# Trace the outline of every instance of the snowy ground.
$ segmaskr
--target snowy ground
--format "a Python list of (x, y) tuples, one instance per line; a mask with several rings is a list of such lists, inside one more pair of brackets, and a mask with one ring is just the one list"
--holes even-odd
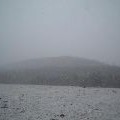
[(52, 86), (32, 85), (5, 85), (1, 84), (0, 87), (0, 120), (120, 120), (120, 89), (106, 88), (87, 88), (59, 86)]

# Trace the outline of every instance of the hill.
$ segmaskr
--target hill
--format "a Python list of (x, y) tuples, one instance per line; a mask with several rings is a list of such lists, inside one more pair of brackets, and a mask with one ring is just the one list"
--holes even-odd
[(89, 60), (84, 58), (74, 57), (66, 56), (62, 56), (60, 57), (50, 57), (35, 59), (26, 60), (24, 61), (11, 64), (5, 65), (7, 66), (2, 66), (2, 68), (7, 70), (11, 69), (9, 70), (16, 69), (34, 69), (44, 67), (75, 67), (90, 66), (95, 66), (102, 65), (104, 64), (97, 61), (91, 60)]
[(0, 73), (0, 83), (6, 83), (33, 84), (52, 85), (71, 85), (75, 86), (92, 87), (120, 87), (120, 69), (119, 67), (111, 66), (105, 64), (97, 61), (85, 59), (84, 58), (65, 56), (61, 56), (63, 57), (58, 57), (44, 58), (28, 60), (13, 64), (4, 67)]

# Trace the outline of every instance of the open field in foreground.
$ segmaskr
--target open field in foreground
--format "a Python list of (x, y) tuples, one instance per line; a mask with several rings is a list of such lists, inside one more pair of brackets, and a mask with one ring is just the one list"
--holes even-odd
[(85, 88), (77, 87), (69, 86), (71, 87), (61, 86), (52, 86), (32, 85), (7, 85), (1, 84), (0, 87), (0, 120), (120, 120), (120, 89), (118, 88)]

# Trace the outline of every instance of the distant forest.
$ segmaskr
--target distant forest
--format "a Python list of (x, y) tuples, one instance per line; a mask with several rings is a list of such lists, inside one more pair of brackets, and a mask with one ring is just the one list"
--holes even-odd
[(118, 67), (105, 65), (101, 65), (95, 66), (97, 65), (87, 66), (78, 66), (71, 65), (73, 66), (61, 66), (63, 67), (57, 66), (49, 66), (34, 68), (28, 68), (20, 69), (14, 68), (16, 69), (2, 70), (0, 72), (0, 83), (19, 84), (34, 84), (39, 85), (37, 84), (44, 85), (63, 85), (72, 86), (91, 87), (116, 87), (120, 88), (120, 68)]

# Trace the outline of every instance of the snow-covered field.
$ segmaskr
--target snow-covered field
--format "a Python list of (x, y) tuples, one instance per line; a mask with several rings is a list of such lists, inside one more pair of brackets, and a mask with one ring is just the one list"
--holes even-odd
[(0, 87), (0, 120), (120, 120), (120, 89), (108, 88), (87, 88), (75, 87), (69, 86), (71, 87), (61, 86), (52, 86), (32, 85), (7, 85), (1, 84)]

